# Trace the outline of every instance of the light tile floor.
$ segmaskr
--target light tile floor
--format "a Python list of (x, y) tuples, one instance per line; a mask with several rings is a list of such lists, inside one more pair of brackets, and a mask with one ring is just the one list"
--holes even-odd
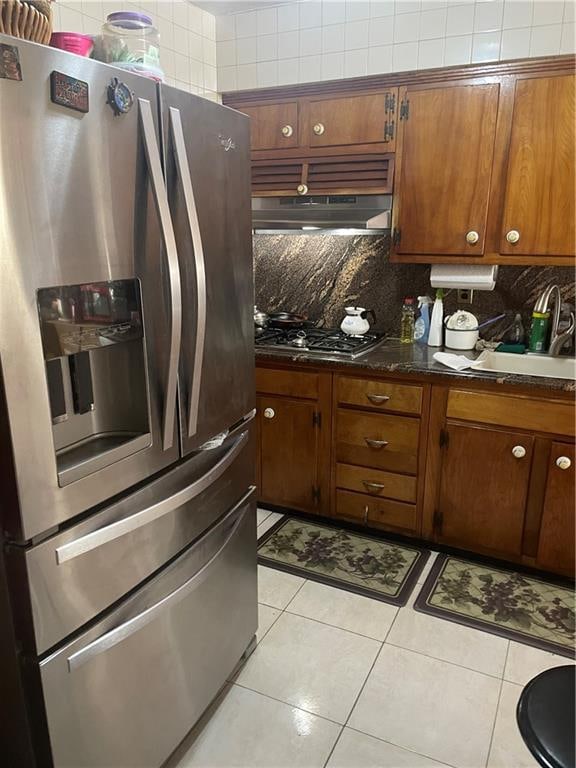
[[(536, 764), (523, 744), (516, 727), (515, 708), (522, 686), (545, 668), (570, 663), (567, 659), (466, 627), (414, 612), (411, 602), (402, 609), (275, 570), (259, 566), (259, 625), (256, 650), (174, 755), (166, 768), (440, 768), (536, 768)], [(282, 515), (264, 510), (258, 510), (258, 536), (276, 522)]]

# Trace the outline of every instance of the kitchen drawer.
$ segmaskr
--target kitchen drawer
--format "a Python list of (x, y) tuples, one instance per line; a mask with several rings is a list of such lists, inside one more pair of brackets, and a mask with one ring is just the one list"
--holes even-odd
[(415, 531), (417, 521), (415, 505), (371, 496), (342, 490), (336, 490), (336, 517), (379, 527), (399, 529), (409, 531)]
[(423, 387), (384, 381), (340, 376), (337, 381), (337, 400), (340, 405), (349, 405), (375, 409), (384, 412), (396, 412), (414, 414), (421, 414)]
[(448, 396), (447, 413), (448, 418), (522, 429), (526, 430), (571, 436), (575, 436), (575, 412), (573, 403), (527, 397), (518, 395), (493, 394), (463, 390), (451, 389)]
[(372, 496), (389, 498), (407, 502), (416, 502), (416, 488), (417, 482), (415, 477), (376, 470), (338, 463), (336, 473), (336, 484), (338, 488), (366, 493)]
[(318, 399), (319, 393), (319, 382), (320, 374), (297, 371), (280, 370), (256, 367), (256, 391), (260, 394), (270, 394), (297, 398)]
[(213, 528), (95, 624), (39, 663), (54, 765), (63, 768), (86, 766), (116, 766), (146, 768), (160, 767), (191, 728), (232, 673), (255, 634), (258, 625), (257, 608), (256, 513), (253, 495), (230, 510)]
[[(420, 423), (418, 419), (386, 414), (373, 414), (350, 410), (338, 409), (336, 429), (336, 461), (344, 463), (407, 473), (416, 474)], [(367, 441), (381, 441), (381, 446), (371, 445)]]
[(245, 494), (254, 474), (253, 452), (249, 442), (248, 430), (232, 435), (221, 447), (200, 452), (166, 473), (79, 523), (64, 530), (26, 550), (19, 547), (8, 547), (6, 562), (16, 575), (25, 570), (31, 593), (34, 630), (34, 647), (25, 649), (33, 653), (42, 653), (85, 624), (136, 587), (206, 531)]

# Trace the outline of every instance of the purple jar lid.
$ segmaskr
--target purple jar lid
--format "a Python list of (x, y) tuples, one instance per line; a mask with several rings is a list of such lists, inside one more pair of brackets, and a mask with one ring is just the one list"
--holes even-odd
[(107, 21), (119, 27), (127, 29), (137, 29), (146, 26), (152, 26), (153, 22), (151, 17), (143, 13), (126, 11), (121, 11), (108, 14)]

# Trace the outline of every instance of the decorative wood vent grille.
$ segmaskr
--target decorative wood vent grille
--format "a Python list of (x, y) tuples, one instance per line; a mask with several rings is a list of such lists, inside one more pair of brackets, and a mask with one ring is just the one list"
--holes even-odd
[(336, 156), (298, 160), (291, 159), (270, 161), (252, 161), (252, 191), (254, 195), (280, 194), (285, 195), (297, 195), (299, 185), (305, 185), (307, 194), (347, 192), (391, 194), (393, 186), (394, 158), (393, 154), (375, 154), (373, 155), (352, 155)]

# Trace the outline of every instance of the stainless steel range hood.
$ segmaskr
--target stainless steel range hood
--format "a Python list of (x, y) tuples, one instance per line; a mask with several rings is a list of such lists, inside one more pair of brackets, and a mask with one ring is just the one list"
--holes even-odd
[(268, 232), (281, 232), (313, 234), (378, 234), (390, 228), (392, 195), (319, 195), (300, 197), (252, 197), (252, 218), (253, 228), (257, 233)]

